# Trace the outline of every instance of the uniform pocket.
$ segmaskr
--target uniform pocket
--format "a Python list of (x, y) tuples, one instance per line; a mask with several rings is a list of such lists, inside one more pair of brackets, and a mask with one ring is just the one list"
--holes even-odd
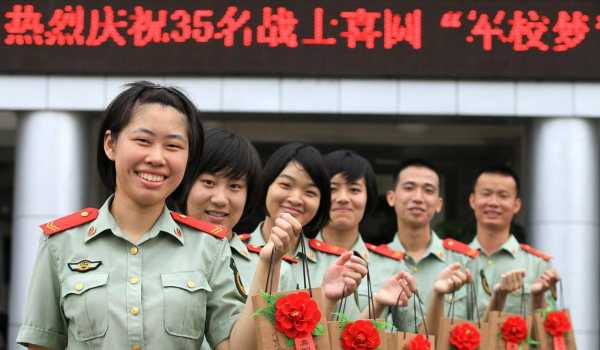
[(108, 327), (108, 317), (107, 282), (109, 274), (98, 274), (86, 273), (82, 274), (71, 275), (61, 282), (61, 295), (63, 303), (63, 308), (65, 316), (68, 320), (68, 327), (78, 341), (86, 341), (106, 335)]
[(452, 317), (451, 309), (450, 308), (454, 301), (454, 314), (456, 318), (463, 319), (472, 319), (468, 314), (468, 310), (470, 309), (469, 305), (471, 302), (467, 296), (467, 289), (469, 289), (468, 293), (472, 292), (470, 290), (471, 286), (465, 285), (458, 291), (454, 295), (454, 297), (451, 293), (445, 295), (445, 306), (444, 317), (448, 317), (448, 313), (450, 310), (450, 317)]
[(201, 273), (197, 271), (191, 272), (181, 272), (160, 274), (164, 291), (164, 321), (166, 332), (172, 335), (193, 339), (199, 339), (204, 333), (204, 328), (206, 316), (206, 293), (212, 291), (205, 276)]

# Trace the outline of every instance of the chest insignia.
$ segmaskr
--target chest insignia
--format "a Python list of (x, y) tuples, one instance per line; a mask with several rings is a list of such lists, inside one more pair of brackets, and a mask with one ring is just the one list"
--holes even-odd
[(482, 286), (484, 290), (487, 294), (491, 296), (491, 290), (487, 281), (485, 274), (483, 270), (481, 270), (480, 273), (482, 284)]
[(68, 263), (68, 266), (71, 271), (78, 272), (82, 272), (82, 273), (94, 270), (96, 270), (103, 263), (100, 261), (95, 261), (93, 262), (89, 260), (83, 260), (77, 263)]

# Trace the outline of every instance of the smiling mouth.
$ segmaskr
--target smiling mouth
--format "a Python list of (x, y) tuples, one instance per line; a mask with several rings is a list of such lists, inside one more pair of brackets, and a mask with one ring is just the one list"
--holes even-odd
[(145, 173), (137, 173), (136, 171), (136, 175), (141, 178), (147, 181), (152, 182), (160, 182), (164, 181), (166, 177), (164, 176), (156, 175)]
[(211, 216), (216, 217), (225, 217), (229, 215), (230, 214), (224, 213), (220, 213), (209, 211), (205, 211), (205, 213)]

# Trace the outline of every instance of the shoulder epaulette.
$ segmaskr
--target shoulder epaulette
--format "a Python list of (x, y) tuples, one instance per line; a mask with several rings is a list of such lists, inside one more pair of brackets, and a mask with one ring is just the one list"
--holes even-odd
[(47, 236), (49, 236), (83, 224), (91, 221), (97, 218), (98, 214), (98, 209), (92, 208), (87, 208), (72, 214), (53, 221), (47, 223), (39, 226)]
[(526, 251), (547, 261), (549, 261), (553, 258), (533, 248), (526, 244), (520, 244), (521, 248)]
[(448, 238), (443, 241), (443, 245), (446, 249), (459, 253), (463, 254), (472, 258), (476, 258), (481, 252), (479, 250), (471, 248), (469, 245), (460, 242), (450, 238)]
[(341, 255), (349, 250), (329, 244), (316, 239), (310, 239), (309, 242), (310, 247), (316, 250), (327, 253), (341, 256)]
[(381, 255), (397, 260), (402, 260), (405, 254), (404, 252), (393, 250), (388, 248), (387, 245), (383, 244), (379, 246), (376, 246), (372, 244), (366, 243), (366, 247), (370, 250)]
[(242, 241), (248, 240), (251, 236), (251, 234), (250, 233), (246, 233), (244, 234), (240, 234), (239, 233), (238, 238)]
[(221, 239), (225, 238), (228, 229), (223, 227), (208, 223), (183, 214), (180, 214), (175, 212), (171, 212), (173, 219), (177, 221), (199, 230), (210, 234)]
[[(263, 247), (257, 246), (258, 245), (247, 244), (246, 246), (249, 251), (256, 253), (260, 253)], [(283, 259), (284, 260), (295, 264), (299, 262), (295, 259), (284, 256)]]

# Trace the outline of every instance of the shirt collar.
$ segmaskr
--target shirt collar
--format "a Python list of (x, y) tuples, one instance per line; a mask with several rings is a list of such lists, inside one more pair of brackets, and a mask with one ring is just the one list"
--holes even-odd
[(245, 245), (240, 239), (237, 234), (233, 233), (232, 238), (229, 242), (230, 248), (236, 251), (247, 260), (251, 260), (249, 256), (248, 251)]
[[(95, 220), (89, 223), (87, 229), (84, 241), (86, 243), (98, 236), (107, 232), (111, 232), (116, 236), (129, 241), (130, 240), (117, 224), (109, 209), (114, 199), (114, 193), (107, 200), (101, 208), (99, 209), (98, 216)], [(184, 246), (184, 236), (180, 227), (170, 215), (170, 211), (165, 205), (161, 214), (155, 223), (149, 231), (141, 237), (141, 238), (136, 244), (138, 245), (157, 236), (161, 232), (166, 233), (174, 237)]]
[[(517, 253), (520, 249), (520, 245), (512, 233), (509, 238), (497, 251), (492, 253), (491, 255), (495, 254), (499, 251), (503, 250), (515, 257)], [(477, 249), (487, 256), (486, 252), (483, 248), (477, 236), (473, 240), (469, 245), (474, 249)]]
[[(421, 260), (427, 256), (432, 255), (443, 262), (446, 257), (443, 253), (445, 249), (443, 246), (443, 242), (432, 229), (431, 232), (431, 240)], [(396, 233), (393, 241), (388, 244), (388, 248), (403, 252), (407, 252), (406, 251), (401, 242), (398, 233)]]

